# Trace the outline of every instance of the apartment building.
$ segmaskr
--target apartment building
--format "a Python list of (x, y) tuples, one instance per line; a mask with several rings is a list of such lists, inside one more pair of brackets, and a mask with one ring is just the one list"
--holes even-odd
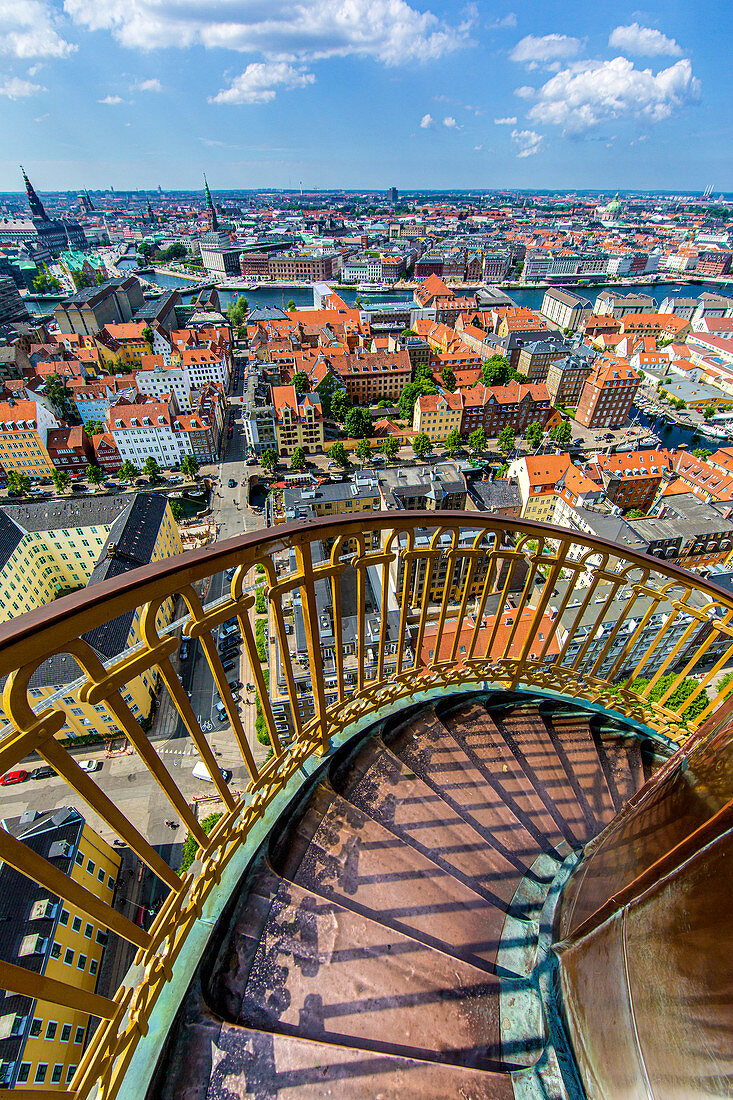
[(324, 445), (323, 417), (320, 397), (317, 392), (304, 394), (299, 397), (294, 386), (271, 386), (272, 404), (275, 414), (275, 431), (279, 455), (288, 456), (301, 446), (306, 454), (321, 453)]
[(542, 383), (546, 382), (551, 363), (568, 355), (568, 347), (562, 339), (550, 338), (524, 343), (519, 352), (517, 363), (517, 371), (524, 375), (529, 383)]
[(413, 415), (413, 431), (427, 434), (432, 442), (444, 442), (448, 434), (455, 429), (460, 431), (463, 418), (463, 398), (461, 394), (445, 392), (434, 395), (421, 395), (415, 403)]
[(55, 307), (54, 316), (61, 333), (78, 333), (86, 335), (94, 335), (106, 325), (131, 322), (136, 311), (144, 306), (142, 286), (138, 279), (131, 275), (111, 279), (99, 286), (83, 288)]
[(337, 277), (341, 266), (341, 253), (334, 251), (278, 255), (270, 256), (268, 267), (270, 278), (274, 280), (293, 280), (299, 282), (326, 282)]
[(626, 423), (637, 391), (641, 381), (640, 375), (623, 359), (611, 356), (603, 358), (596, 363), (582, 390), (576, 413), (576, 420), (587, 428), (620, 427)]
[(67, 474), (84, 474), (90, 464), (94, 463), (94, 453), (92, 443), (82, 426), (76, 426), (52, 429), (48, 432), (46, 445), (50, 460), (56, 469)]
[(383, 399), (397, 400), (403, 389), (411, 380), (412, 366), (408, 351), (397, 349), (390, 351), (366, 351), (358, 347), (353, 354), (338, 355), (331, 360), (332, 371), (339, 379), (353, 403), (364, 407)]
[(0, 403), (0, 465), (5, 471), (14, 470), (31, 478), (51, 476), (53, 466), (47, 447), (49, 431), (59, 428), (60, 422), (41, 401), (9, 398)]
[(132, 401), (138, 396), (138, 390), (135, 373), (123, 375), (101, 377), (88, 384), (77, 384), (73, 381), (69, 384), (78, 413), (82, 423), (92, 420), (104, 421), (111, 405), (121, 399)]
[(230, 372), (227, 357), (220, 352), (206, 348), (187, 348), (176, 349), (171, 363), (166, 363), (161, 355), (143, 355), (136, 379), (139, 392), (159, 400), (171, 391), (175, 396), (179, 409), (189, 411), (192, 407), (192, 394), (207, 385), (213, 384), (226, 392), (229, 384)]
[[(15, 870), (9, 863), (0, 864), (0, 921), (2, 925), (0, 953), (4, 961), (64, 983), (90, 994), (95, 992), (109, 932), (66, 901)], [(27, 1089), (46, 1095), (66, 1091), (81, 1059), (89, 1033), (90, 1017), (85, 1011), (4, 991), (0, 995), (0, 1087), (21, 1093)], [(18, 818), (5, 819), (3, 824), (14, 844), (20, 844), (108, 905), (112, 903), (122, 857), (93, 830), (76, 808), (62, 807), (41, 813), (31, 809)]]
[(664, 478), (672, 473), (672, 457), (667, 450), (642, 450), (633, 452), (623, 452), (611, 455), (597, 454), (588, 466), (589, 475), (602, 483), (608, 501), (624, 511), (638, 509), (646, 513), (656, 498)]
[[(0, 511), (0, 622), (49, 603), (61, 595), (182, 552), (181, 540), (165, 495), (141, 492), (131, 496), (120, 494), (99, 497), (5, 504)], [(70, 657), (58, 654), (40, 665), (30, 680), (29, 697), (33, 706), (60, 692), (66, 723), (57, 734), (61, 738), (73, 738), (96, 731), (110, 737), (120, 735), (116, 720), (103, 704), (92, 704), (79, 699), (76, 689), (63, 690), (79, 678), (78, 664)], [(140, 642), (140, 608), (83, 635), (102, 662), (111, 659)], [(129, 684), (123, 697), (136, 720), (149, 716), (156, 680), (155, 674), (147, 672)], [(169, 600), (162, 605), (156, 622), (162, 627), (172, 619), (173, 603)], [(0, 704), (0, 720), (6, 718)]]
[(520, 434), (533, 422), (538, 421), (544, 429), (552, 411), (547, 388), (544, 384), (529, 385), (512, 382), (502, 387), (488, 387), (480, 383), (471, 389), (462, 392), (464, 410), (461, 426), (461, 434), (466, 436), (479, 427), (483, 427), (489, 438), (496, 438), (505, 427), (509, 427), (516, 434)]
[(119, 402), (110, 408), (105, 426), (112, 436), (123, 461), (128, 460), (140, 468), (148, 457), (154, 458), (161, 467), (171, 467), (179, 464), (183, 457), (189, 453), (187, 435), (176, 426), (177, 408), (173, 394), (164, 401), (138, 399), (135, 403)]
[(545, 293), (540, 311), (543, 316), (559, 329), (564, 330), (569, 329), (578, 330), (583, 320), (591, 311), (591, 304), (590, 300), (571, 293), (561, 288), (550, 288)]
[(585, 383), (593, 370), (593, 364), (592, 359), (576, 354), (570, 354), (554, 360), (549, 364), (546, 382), (548, 392), (552, 405), (560, 408), (577, 407)]

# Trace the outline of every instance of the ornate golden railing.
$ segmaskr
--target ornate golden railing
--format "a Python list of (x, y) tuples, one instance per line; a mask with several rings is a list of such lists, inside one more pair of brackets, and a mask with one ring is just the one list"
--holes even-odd
[[(101, 1020), (66, 1093), (75, 1097), (116, 1097), (157, 1004), (186, 965), (182, 952), (233, 861), (261, 825), (268, 808), (310, 757), (322, 756), (336, 738), (409, 700), (483, 685), (560, 695), (615, 712), (679, 744), (705, 721), (727, 693), (712, 687), (733, 657), (733, 599), (716, 586), (661, 561), (561, 529), (473, 513), (391, 512), (294, 524), (241, 537), (130, 572), (0, 626), (0, 665), (6, 726), (0, 744), (0, 773), (12, 769), (35, 752), (67, 781), (70, 799), (89, 806), (170, 891), (148, 932), (60, 872), (8, 833), (0, 830), (0, 858), (138, 948), (134, 967), (113, 998), (89, 994), (7, 962), (0, 963), (3, 989), (89, 1012)], [(200, 848), (198, 859), (188, 873), (176, 873), (104, 791), (104, 778), (87, 774), (57, 737), (65, 724), (64, 698), (106, 707)], [(209, 836), (124, 696), (126, 686), (144, 673), (157, 679), (159, 692), (168, 694), (219, 793), (225, 812)], [(174, 664), (181, 634), (189, 638), (210, 668), (249, 777), (245, 794), (235, 792), (224, 779)], [(240, 676), (255, 683), (272, 755), (259, 765), (222, 664), (214, 632), (233, 616), (239, 621), (246, 664)], [(83, 636), (92, 628), (139, 608), (141, 644), (105, 664)], [(75, 682), (39, 704), (29, 693), (33, 676), (52, 656), (66, 654), (79, 666)], [(225, 596), (207, 604), (200, 593), (213, 575), (235, 569)], [(159, 608), (174, 596), (182, 617), (163, 629)], [(268, 638), (254, 624), (258, 586), (265, 600)]]

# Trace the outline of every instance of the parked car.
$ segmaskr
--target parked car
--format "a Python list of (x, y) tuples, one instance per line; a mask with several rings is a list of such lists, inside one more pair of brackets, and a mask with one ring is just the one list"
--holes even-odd
[(51, 766), (46, 765), (37, 768), (32, 771), (30, 777), (33, 780), (39, 780), (52, 777), (57, 774)]
[(225, 660), (222, 665), (222, 667), (225, 672), (234, 669), (236, 662), (233, 660)]
[(179, 649), (179, 656), (180, 660), (184, 661), (188, 658), (189, 654), (190, 642), (188, 638), (184, 638), (181, 642)]
[(227, 580), (231, 580), (236, 570), (236, 567), (232, 567), (226, 570), (225, 575)]
[(236, 487), (237, 483), (235, 479), (231, 478), (228, 481), (228, 487), (231, 488)]
[[(213, 782), (208, 770), (203, 762), (199, 761), (192, 769), (192, 775), (196, 778), (208, 782)], [(226, 782), (230, 781), (233, 774), (231, 770), (222, 768), (220, 771)]]
[(4, 786), (17, 784), (26, 780), (29, 773), (24, 770), (20, 769), (11, 771), (0, 777), (0, 785)]
[(243, 686), (240, 680), (230, 681), (228, 686), (232, 692), (240, 690)]
[(98, 760), (88, 759), (76, 761), (83, 771), (91, 773), (101, 769), (102, 765), (102, 762)]

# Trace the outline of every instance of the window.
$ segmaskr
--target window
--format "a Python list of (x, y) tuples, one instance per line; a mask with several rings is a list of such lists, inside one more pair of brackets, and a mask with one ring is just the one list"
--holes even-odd
[(36, 1071), (34, 1077), (34, 1083), (43, 1083), (45, 1079), (46, 1074), (48, 1067), (48, 1063), (39, 1063), (36, 1068)]
[(105, 874), (104, 870), (101, 866), (98, 870), (98, 875), (97, 873), (98, 880), (102, 883), (103, 883), (105, 878)]
[(91, 959), (89, 967), (89, 974), (92, 976), (96, 975), (98, 967), (98, 963), (96, 959)]
[(76, 1065), (72, 1065), (67, 1068), (66, 1084), (70, 1083), (76, 1070), (77, 1066)]
[(31, 1024), (29, 1033), (31, 1037), (37, 1037), (40, 1035), (42, 1027), (42, 1018), (34, 1018)]
[(113, 889), (114, 887), (114, 879), (112, 876), (108, 876), (108, 878), (107, 885), (109, 889)]
[(61, 952), (61, 946), (59, 943), (55, 942), (52, 947), (51, 952), (51, 959), (59, 959)]
[(85, 926), (84, 934), (85, 938), (91, 939), (93, 932), (93, 925), (88, 922)]
[(81, 928), (81, 919), (79, 916), (75, 916), (72, 922), (72, 930), (75, 932), (79, 932)]
[(68, 1043), (71, 1035), (71, 1025), (67, 1023), (63, 1025), (61, 1034), (60, 1038), (62, 1043)]
[(45, 1038), (48, 1041), (55, 1039), (56, 1034), (58, 1026), (58, 1022), (54, 1021), (49, 1021), (47, 1024)]
[(31, 1065), (29, 1062), (23, 1062), (20, 1067), (17, 1078), (17, 1083), (24, 1083), (28, 1081)]
[(58, 1083), (61, 1081), (63, 1070), (63, 1063), (58, 1063), (54, 1065), (50, 1079), (51, 1083)]
[(84, 971), (86, 964), (87, 960), (87, 956), (80, 953), (78, 957), (77, 968)]
[(70, 965), (73, 963), (74, 953), (73, 949), (67, 948), (64, 958), (64, 962), (66, 965)]
[(95, 863), (91, 859), (87, 859), (86, 873), (93, 874), (95, 870)]
[(62, 909), (59, 919), (59, 923), (65, 927), (68, 923), (70, 914), (68, 910)]
[(96, 942), (99, 944), (106, 945), (108, 938), (108, 933), (104, 929), (99, 929), (96, 934)]
[(76, 1027), (74, 1042), (75, 1044), (79, 1044), (83, 1043), (85, 1028), (81, 1025)]
[(75, 863), (80, 866), (84, 865), (83, 864), (83, 857), (82, 852), (78, 851), (75, 858)]

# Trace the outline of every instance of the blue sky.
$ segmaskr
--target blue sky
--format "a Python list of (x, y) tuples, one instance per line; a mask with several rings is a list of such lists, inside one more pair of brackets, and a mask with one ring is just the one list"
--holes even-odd
[(0, 0), (0, 110), (3, 156), (0, 166), (0, 190), (19, 190), (18, 162), (24, 164), (37, 189), (199, 187), (204, 168), (213, 189), (275, 186), (439, 188), (484, 187), (597, 187), (731, 190), (731, 38), (733, 6), (729, 0), (666, 0), (645, 6), (549, 0), (465, 3), (442, 0)]

